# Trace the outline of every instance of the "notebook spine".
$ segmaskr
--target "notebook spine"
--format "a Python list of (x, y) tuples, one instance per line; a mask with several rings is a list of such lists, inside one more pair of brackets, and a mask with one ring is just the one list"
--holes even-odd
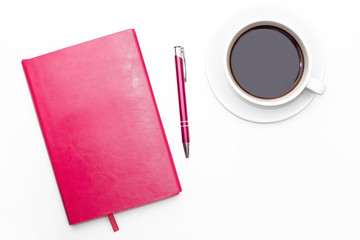
[(162, 133), (169, 157), (171, 159), (170, 163), (173, 171), (175, 180), (177, 184), (180, 193), (181, 190), (182, 191), (178, 176), (176, 170), (172, 156), (170, 149), (165, 132), (161, 119), (159, 111), (156, 103), (154, 94), (151, 86), (150, 81), (143, 57), (138, 40), (136, 33), (134, 29), (131, 29), (135, 41), (139, 56), (141, 60), (142, 66), (144, 70), (146, 77), (148, 85), (156, 111), (157, 116)]

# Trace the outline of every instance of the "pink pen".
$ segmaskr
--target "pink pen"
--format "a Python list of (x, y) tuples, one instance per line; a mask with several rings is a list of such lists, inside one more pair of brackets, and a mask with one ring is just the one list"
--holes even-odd
[(186, 72), (184, 49), (183, 47), (179, 46), (175, 46), (175, 62), (177, 79), (178, 93), (179, 104), (180, 116), (180, 120), (182, 139), (184, 149), (186, 158), (190, 157), (189, 156), (189, 141), (190, 143), (189, 129), (187, 113), (186, 96), (185, 92)]

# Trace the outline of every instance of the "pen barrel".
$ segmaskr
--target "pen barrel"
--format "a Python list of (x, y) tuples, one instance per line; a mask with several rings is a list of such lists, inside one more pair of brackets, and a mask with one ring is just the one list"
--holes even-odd
[(186, 99), (185, 86), (184, 71), (183, 60), (180, 56), (175, 56), (176, 74), (177, 78), (178, 96), (179, 103), (180, 121), (181, 125), (182, 141), (184, 142), (188, 142), (190, 141), (189, 132), (187, 110)]
[[(187, 125), (188, 123), (186, 122), (186, 127), (185, 125), (181, 125), (182, 141), (183, 143), (187, 143), (190, 142), (189, 129), (188, 125)], [(180, 123), (183, 124), (183, 122)]]

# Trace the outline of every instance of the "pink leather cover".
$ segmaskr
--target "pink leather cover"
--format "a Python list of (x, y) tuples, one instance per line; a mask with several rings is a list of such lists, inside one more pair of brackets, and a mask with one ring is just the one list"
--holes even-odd
[(178, 194), (181, 188), (156, 104), (135, 31), (130, 29), (30, 59), (22, 61), (23, 66), (48, 152), (70, 225), (117, 212)]

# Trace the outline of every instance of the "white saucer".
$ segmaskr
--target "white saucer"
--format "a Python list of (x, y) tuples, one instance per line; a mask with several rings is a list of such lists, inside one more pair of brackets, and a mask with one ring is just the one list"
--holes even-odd
[(288, 13), (277, 10), (279, 9), (265, 8), (244, 11), (225, 22), (221, 28), (215, 34), (207, 52), (206, 61), (206, 71), (209, 83), (214, 94), (222, 105), (233, 114), (245, 120), (260, 123), (271, 123), (285, 120), (295, 115), (304, 109), (312, 100), (316, 94), (309, 90), (305, 89), (300, 95), (290, 102), (277, 106), (262, 106), (249, 102), (236, 93), (229, 83), (226, 76), (224, 66), (224, 62), (228, 41), (236, 31), (240, 30), (237, 23), (262, 20), (263, 21), (275, 21), (284, 23), (294, 29), (295, 29), (297, 34), (301, 36), (301, 39), (308, 42), (309, 53), (312, 63), (311, 75), (319, 80), (323, 80), (324, 72), (324, 60), (321, 47), (309, 30), (308, 26), (301, 21)]

